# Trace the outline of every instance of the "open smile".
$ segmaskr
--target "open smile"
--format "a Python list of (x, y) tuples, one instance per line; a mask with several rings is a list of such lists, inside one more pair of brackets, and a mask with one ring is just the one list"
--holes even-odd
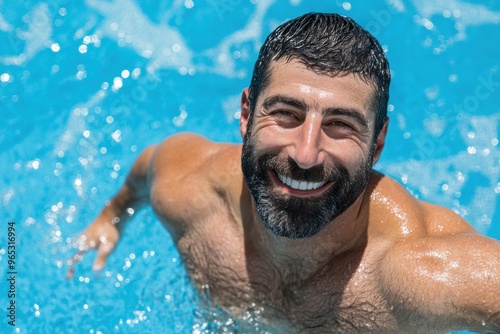
[(311, 196), (318, 195), (328, 188), (332, 183), (328, 181), (314, 182), (303, 180), (297, 180), (279, 173), (275, 171), (270, 172), (274, 181), (277, 185), (281, 185), (280, 189), (281, 188), (286, 192), (292, 195), (299, 196)]
[(300, 180), (295, 180), (282, 174), (278, 173), (275, 174), (277, 175), (279, 180), (284, 184), (293, 189), (300, 190), (313, 190), (317, 189), (321, 187), (327, 183), (326, 181), (318, 182), (311, 182)]

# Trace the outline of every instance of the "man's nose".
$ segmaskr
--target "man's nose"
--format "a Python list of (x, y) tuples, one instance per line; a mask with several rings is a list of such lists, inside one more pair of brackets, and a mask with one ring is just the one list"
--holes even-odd
[(301, 169), (308, 169), (319, 164), (323, 163), (322, 158), (323, 160), (324, 153), (321, 147), (321, 140), (322, 132), (320, 120), (311, 117), (306, 119), (297, 129), (297, 136), (291, 140), (293, 140), (292, 151), (290, 155)]

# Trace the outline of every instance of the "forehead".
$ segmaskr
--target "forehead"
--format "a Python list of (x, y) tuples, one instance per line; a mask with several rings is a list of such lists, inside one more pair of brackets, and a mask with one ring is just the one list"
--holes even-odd
[(302, 99), (308, 104), (312, 105), (317, 104), (324, 107), (338, 107), (356, 109), (368, 115), (371, 109), (375, 90), (372, 84), (368, 83), (363, 80), (356, 74), (351, 73), (338, 75), (319, 74), (307, 67), (299, 61), (295, 60), (287, 61), (281, 60), (271, 62), (269, 70), (269, 79), (268, 83), (260, 95), (259, 99), (278, 94), (283, 95), (289, 95), (293, 97)]

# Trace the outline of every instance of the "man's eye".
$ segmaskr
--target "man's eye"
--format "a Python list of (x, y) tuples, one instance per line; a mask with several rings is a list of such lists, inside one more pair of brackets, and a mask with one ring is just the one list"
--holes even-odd
[(275, 110), (271, 112), (270, 113), (270, 114), (278, 125), (285, 128), (293, 128), (297, 126), (301, 123), (300, 117), (295, 113), (291, 111), (285, 110)]
[(284, 110), (278, 110), (272, 113), (279, 116), (288, 117), (296, 118), (295, 114), (292, 113), (292, 112)]
[(348, 123), (343, 121), (337, 121), (332, 121), (325, 124), (323, 129), (326, 134), (330, 137), (335, 138), (343, 138), (358, 134), (358, 132), (355, 127)]
[(279, 121), (294, 122), (299, 121), (299, 117), (294, 113), (290, 111), (286, 110), (276, 110), (271, 113), (274, 118)]
[(332, 121), (327, 124), (328, 126), (344, 130), (355, 130), (355, 128), (350, 124), (346, 122), (342, 121)]

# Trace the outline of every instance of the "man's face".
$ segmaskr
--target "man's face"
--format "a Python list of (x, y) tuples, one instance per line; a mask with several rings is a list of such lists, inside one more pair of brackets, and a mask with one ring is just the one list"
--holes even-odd
[[(369, 179), (376, 146), (373, 137), (375, 114), (370, 110), (373, 88), (354, 75), (336, 76), (318, 75), (297, 61), (272, 63), (270, 82), (258, 97), (252, 120), (242, 116), (242, 133), (244, 137), (242, 167), (245, 180), (255, 202), (257, 211), (264, 225), (277, 235), (292, 238), (301, 238), (313, 236), (352, 205), (364, 191)], [(247, 122), (251, 123), (247, 130)]]

